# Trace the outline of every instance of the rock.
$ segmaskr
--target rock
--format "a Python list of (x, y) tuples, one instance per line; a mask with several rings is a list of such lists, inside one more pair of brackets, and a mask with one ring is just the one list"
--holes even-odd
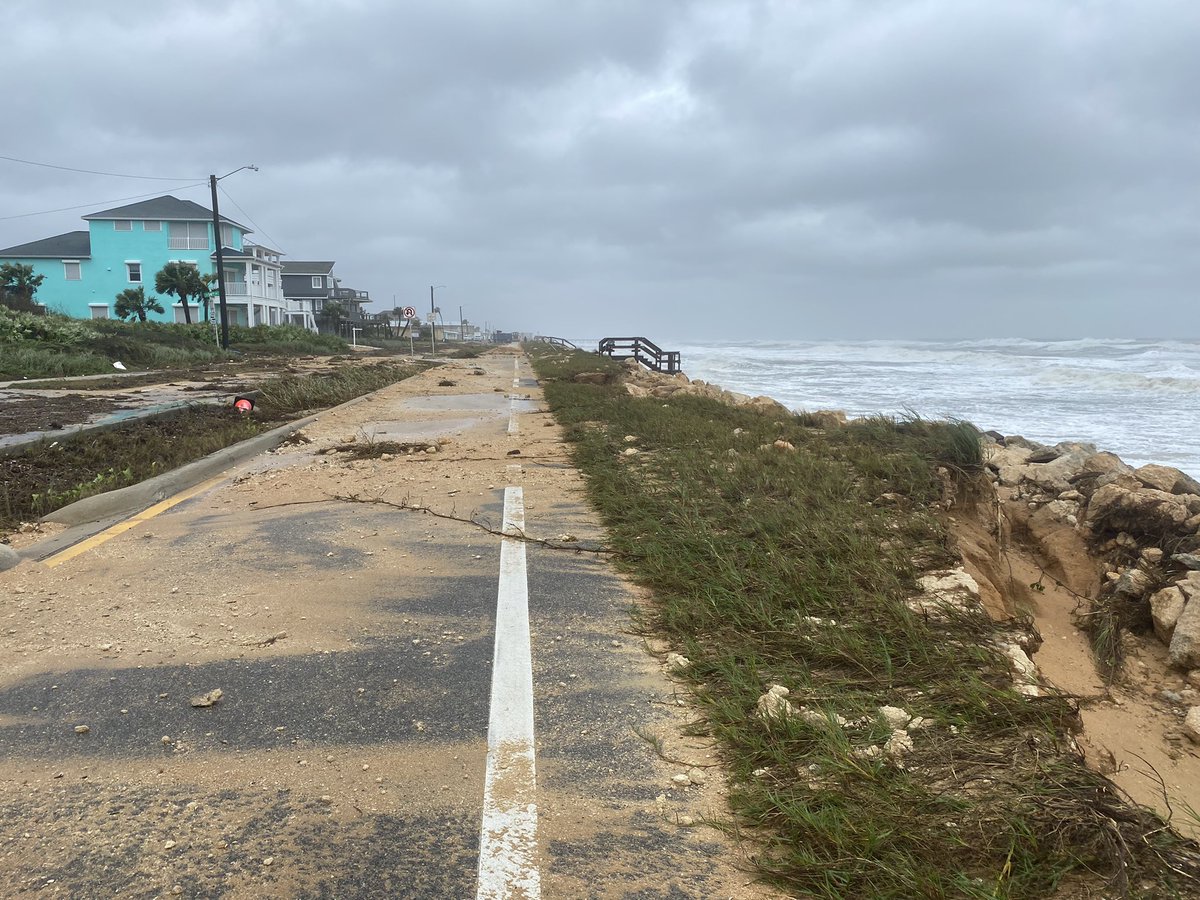
[(1114, 588), (1115, 593), (1125, 597), (1136, 598), (1143, 596), (1153, 585), (1153, 580), (1148, 574), (1139, 568), (1127, 568), (1120, 576)]
[(1051, 462), (1061, 457), (1061, 452), (1054, 448), (1045, 448), (1033, 452), (1027, 457), (1026, 462), (1030, 464), (1043, 464)]
[(672, 776), (672, 782), (678, 786), (689, 786), (691, 782), (687, 774), (680, 773)]
[(1183, 730), (1187, 737), (1195, 743), (1200, 744), (1200, 706), (1195, 706), (1190, 709), (1186, 715), (1183, 724)]
[(650, 392), (647, 388), (631, 383), (626, 383), (624, 386), (625, 391), (631, 396), (637, 398), (644, 398), (650, 396)]
[(772, 398), (760, 395), (752, 398), (743, 404), (746, 408), (758, 411), (765, 414), (778, 416), (780, 415), (789, 417), (793, 414), (787, 407)]
[(177, 842), (173, 840), (166, 840), (163, 845), (164, 849), (168, 850), (172, 849), (177, 846)]
[(796, 448), (790, 442), (780, 439), (774, 441), (772, 445), (775, 449), (787, 452), (796, 452)]
[(914, 749), (914, 743), (912, 737), (905, 730), (895, 730), (883, 746), (883, 753), (899, 764), (900, 759)]
[(1185, 607), (1185, 598), (1182, 591), (1177, 586), (1170, 586), (1153, 594), (1149, 601), (1155, 634), (1165, 644), (1170, 644), (1176, 624)]
[(1187, 602), (1176, 622), (1169, 647), (1169, 657), (1171, 665), (1181, 668), (1194, 668), (1200, 666), (1200, 602)]
[(640, 451), (636, 448), (631, 447), (626, 449), (622, 452), (624, 456), (629, 457), (639, 455)]
[(883, 706), (878, 709), (879, 714), (894, 731), (904, 729), (912, 720), (912, 716), (905, 710), (901, 708), (890, 706)]
[(801, 423), (810, 427), (827, 429), (841, 427), (847, 425), (847, 417), (845, 412), (841, 410), (820, 410), (812, 412), (800, 412)]
[(687, 777), (691, 783), (697, 785), (704, 784), (707, 779), (707, 775), (705, 771), (696, 767), (694, 767), (688, 770)]
[(961, 568), (928, 574), (919, 578), (918, 582), (924, 593), (907, 601), (907, 605), (915, 612), (932, 616), (945, 615), (948, 609), (963, 611), (980, 606), (980, 589), (975, 579)]
[(1126, 482), (1117, 482), (1100, 487), (1092, 497), (1087, 508), (1087, 520), (1093, 530), (1121, 530), (1150, 539), (1159, 539), (1164, 532), (1179, 532), (1190, 515), (1186, 502), (1178, 496), (1150, 488), (1130, 489)]
[(678, 824), (682, 827), (691, 827), (695, 824), (695, 820), (692, 816), (684, 814), (686, 815), (680, 815), (678, 819)]
[(632, 443), (637, 441), (639, 439), (634, 435), (625, 435), (622, 440), (627, 443)]
[(756, 704), (756, 714), (761, 718), (768, 720), (778, 717), (796, 716), (798, 712), (794, 705), (786, 699), (791, 691), (783, 685), (772, 685), (767, 692), (759, 697)]
[(223, 695), (222, 689), (216, 688), (204, 694), (191, 697), (189, 702), (192, 707), (199, 708), (204, 708), (211, 707), (221, 699)]
[(1190, 553), (1180, 553), (1172, 555), (1171, 559), (1183, 565), (1190, 570), (1200, 571), (1200, 554)]
[(90, 726), (83, 724), (74, 726), (74, 732), (81, 735), (90, 733)]
[(1188, 572), (1182, 579), (1176, 582), (1176, 586), (1181, 590), (1185, 598), (1185, 602), (1189, 604), (1200, 597), (1200, 572)]
[(0, 571), (4, 571), (13, 568), (21, 562), (21, 557), (12, 547), (6, 544), (0, 544)]
[(602, 372), (582, 372), (576, 374), (573, 379), (574, 383), (582, 384), (603, 385), (609, 383), (611, 377), (608, 373)]
[(666, 668), (670, 671), (681, 671), (691, 667), (691, 662), (687, 657), (675, 652), (672, 652), (667, 655)]
[(1161, 465), (1149, 464), (1135, 469), (1133, 474), (1144, 486), (1172, 494), (1187, 494), (1200, 495), (1200, 483), (1194, 479), (1177, 469)]
[(1160, 548), (1154, 547), (1143, 548), (1139, 555), (1139, 560), (1143, 568), (1157, 566), (1162, 560), (1164, 554)]

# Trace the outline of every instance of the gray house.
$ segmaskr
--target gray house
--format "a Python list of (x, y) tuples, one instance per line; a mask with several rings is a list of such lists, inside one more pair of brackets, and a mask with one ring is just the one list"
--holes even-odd
[(368, 292), (340, 287), (340, 281), (333, 272), (335, 261), (287, 261), (282, 264), (282, 276), (283, 292), (290, 310), (307, 313), (318, 319), (327, 302), (336, 300), (341, 304), (348, 318), (354, 320), (367, 318), (362, 309), (370, 300)]

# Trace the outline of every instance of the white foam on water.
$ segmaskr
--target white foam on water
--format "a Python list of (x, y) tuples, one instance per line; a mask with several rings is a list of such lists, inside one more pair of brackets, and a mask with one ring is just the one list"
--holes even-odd
[(661, 340), (661, 346), (680, 350), (685, 373), (742, 393), (768, 395), (795, 409), (843, 408), (850, 416), (877, 414), (965, 419), (979, 426), (1048, 443), (1066, 440), (1089, 441), (1135, 465), (1152, 462), (1174, 466), (1200, 478), (1200, 341), (1162, 341), (1087, 339), (1060, 341), (996, 339), (973, 341), (922, 342), (916, 341), (814, 342), (782, 341), (681, 343)]

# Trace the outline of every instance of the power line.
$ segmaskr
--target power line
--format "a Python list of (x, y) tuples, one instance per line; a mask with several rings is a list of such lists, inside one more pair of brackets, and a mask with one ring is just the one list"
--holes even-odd
[(254, 221), (227, 191), (222, 185), (218, 184), (218, 188), (224, 195), (254, 227), (258, 233), (262, 234), (271, 242), (272, 248), (278, 250), (282, 253), (282, 249), (274, 239), (263, 229), (259, 226)]
[[(142, 199), (161, 195), (161, 190), (149, 193), (89, 203), (54, 209), (0, 217), (0, 221), (5, 221), (37, 216), (98, 206), (105, 204), (115, 203), (132, 200)], [(171, 188), (168, 190), (187, 190), (193, 188), (206, 186), (204, 181), (199, 183), (183, 185)]]
[(155, 176), (136, 175), (106, 172), (57, 165), (0, 155), (0, 159), (16, 163), (58, 170), (78, 173), (130, 179), (165, 181), (183, 181), (190, 179), (186, 177), (176, 177), (172, 178)]

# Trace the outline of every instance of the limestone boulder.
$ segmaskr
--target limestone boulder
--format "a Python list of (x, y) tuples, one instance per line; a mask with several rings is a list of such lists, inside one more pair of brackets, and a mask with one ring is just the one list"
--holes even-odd
[(21, 558), (15, 549), (6, 544), (0, 544), (0, 572), (14, 567), (21, 562)]
[(1153, 594), (1150, 598), (1150, 606), (1155, 634), (1164, 644), (1170, 645), (1177, 622), (1186, 605), (1185, 595), (1177, 586), (1170, 586)]
[[(1055, 496), (1072, 489), (1071, 478), (1078, 474), (1087, 460), (1096, 454), (1096, 448), (1093, 444), (1062, 442), (1054, 447), (1033, 452), (1026, 463), (1018, 468), (1017, 474), (1021, 480), (1032, 483), (1044, 492)], [(1042, 462), (1035, 462), (1039, 459), (1046, 460)]]
[(1169, 646), (1169, 658), (1172, 666), (1187, 669), (1200, 667), (1200, 603), (1193, 600), (1187, 603), (1176, 621)]
[(1114, 592), (1119, 595), (1130, 598), (1138, 598), (1147, 593), (1153, 585), (1153, 580), (1149, 574), (1137, 567), (1131, 567), (1122, 572), (1114, 587)]
[(1155, 489), (1172, 494), (1183, 494), (1200, 495), (1200, 483), (1179, 470), (1171, 467), (1152, 464), (1148, 464), (1135, 469), (1133, 475), (1146, 487)]
[(607, 373), (603, 372), (582, 372), (576, 374), (573, 379), (574, 383), (600, 385), (606, 384), (611, 380), (611, 376)]
[(1107, 530), (1128, 532), (1133, 535), (1154, 539), (1165, 533), (1180, 533), (1191, 515), (1186, 501), (1183, 497), (1152, 488), (1131, 489), (1126, 478), (1097, 489), (1089, 502), (1087, 510), (1087, 521), (1094, 531)]

